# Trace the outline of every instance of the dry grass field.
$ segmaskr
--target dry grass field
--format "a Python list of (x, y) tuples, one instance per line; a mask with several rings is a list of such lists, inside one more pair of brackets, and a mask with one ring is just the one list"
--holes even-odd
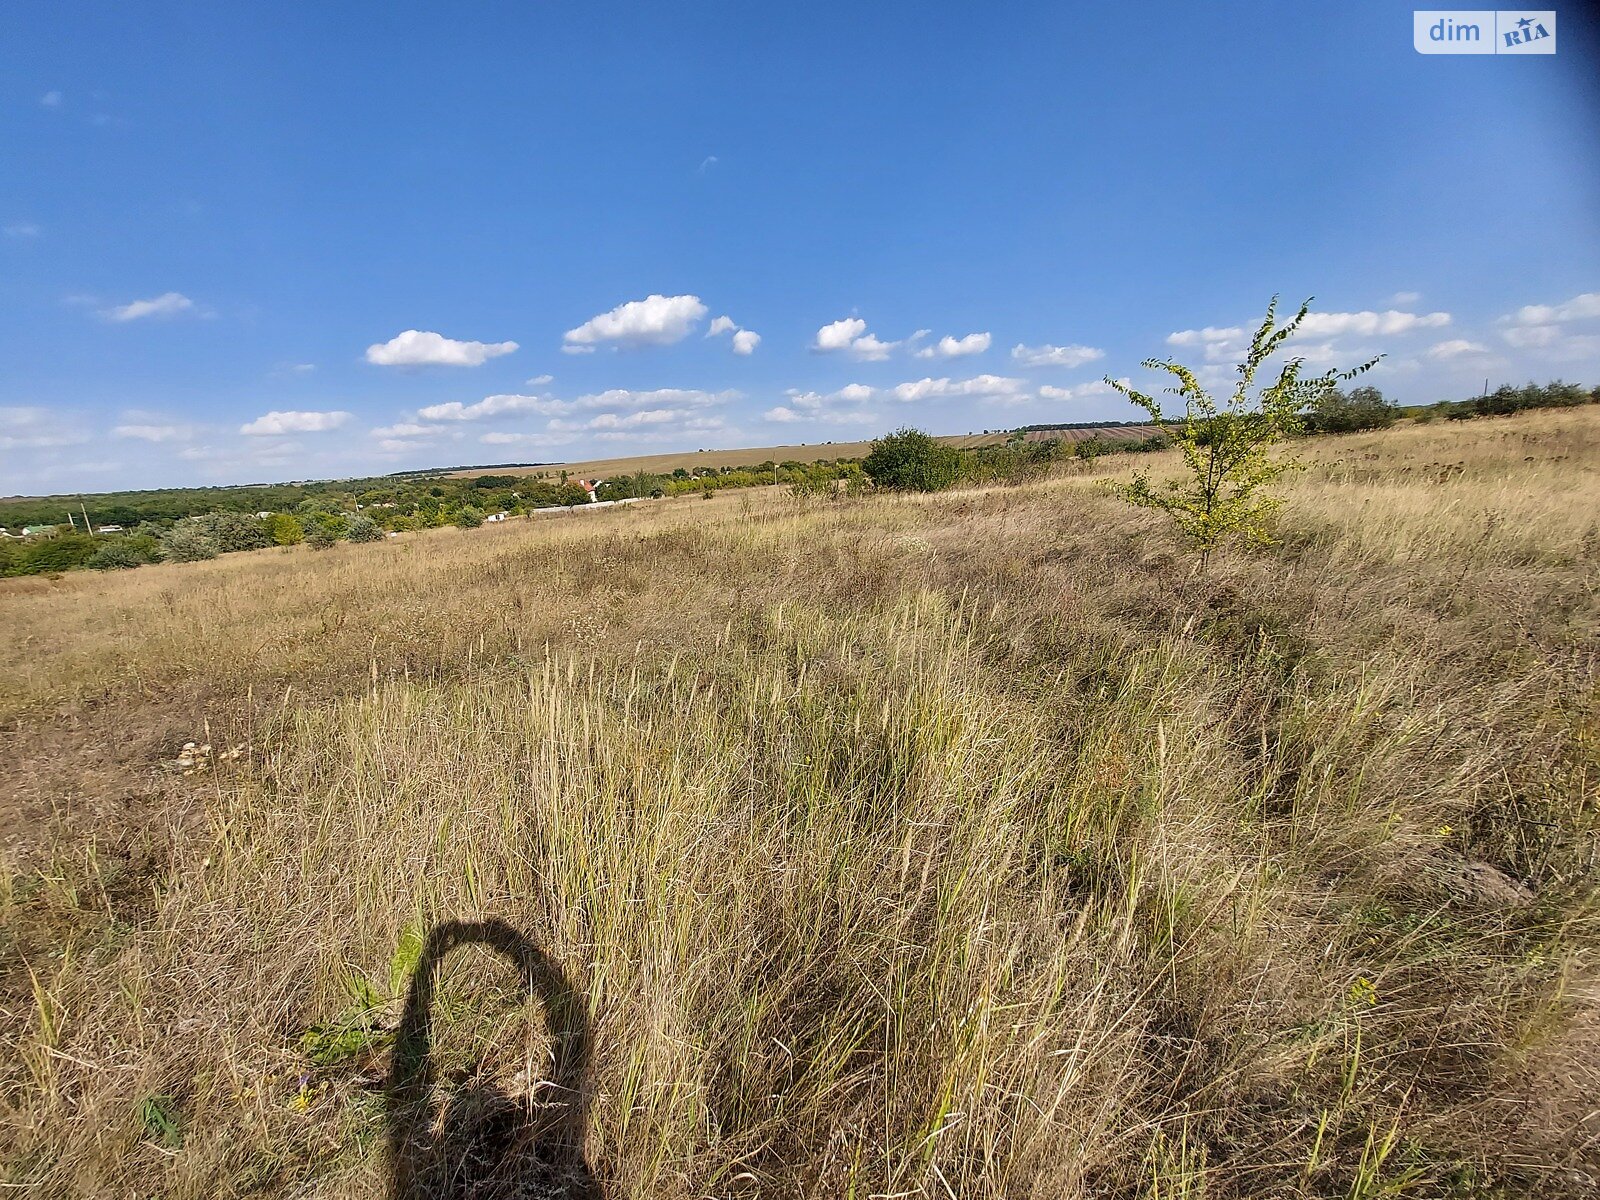
[(0, 1186), (30, 1196), (556, 1195), (554, 1174), (616, 1200), (783, 1197), (851, 1198), (1591, 1197), (1600, 1193), (1597, 793), (1600, 761), (1600, 413), (1589, 408), (1306, 442), (1274, 547), (1221, 554), (1204, 577), (1154, 515), (1121, 506), (1102, 480), (1171, 458), (1103, 459), (1021, 487), (811, 503), (754, 491), (316, 551), (298, 547), (128, 572), (0, 581), (0, 833)]
[[(495, 469), (495, 473), (557, 476), (562, 470), (577, 478), (612, 478), (641, 472), (670, 473), (676, 469), (751, 467), (767, 461), (807, 463), (863, 458), (870, 450), (871, 441), (856, 441), (667, 453)], [(1135, 440), (1150, 436), (1150, 428), (1138, 426), (1108, 426), (1093, 428), (1029, 433), (1029, 441), (1054, 436), (1071, 442), (1095, 436), (1107, 441)], [(1007, 433), (977, 433), (945, 436), (938, 439), (961, 449), (1006, 441)], [(459, 477), (483, 474), (481, 469), (452, 472)]]

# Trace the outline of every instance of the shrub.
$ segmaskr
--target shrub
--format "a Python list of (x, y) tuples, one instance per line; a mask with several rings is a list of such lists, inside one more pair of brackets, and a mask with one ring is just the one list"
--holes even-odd
[(1347, 372), (1330, 371), (1309, 381), (1299, 378), (1303, 359), (1290, 359), (1280, 370), (1277, 381), (1250, 396), (1258, 370), (1296, 332), (1309, 310), (1309, 300), (1281, 327), (1275, 320), (1276, 296), (1251, 342), (1231, 396), (1221, 405), (1204, 389), (1190, 369), (1169, 360), (1145, 360), (1144, 367), (1169, 372), (1179, 383), (1168, 391), (1184, 400), (1185, 411), (1181, 421), (1169, 420), (1156, 399), (1108, 376), (1105, 382), (1149, 413), (1155, 425), (1179, 447), (1188, 476), (1171, 480), (1157, 490), (1142, 471), (1116, 490), (1130, 504), (1165, 511), (1198, 550), (1201, 571), (1207, 566), (1210, 553), (1225, 538), (1235, 534), (1260, 543), (1268, 540), (1267, 521), (1281, 502), (1266, 491), (1268, 485), (1299, 464), (1289, 456), (1269, 457), (1269, 447), (1301, 429), (1299, 414), (1335, 385), (1371, 369), (1377, 358)]
[(875, 440), (862, 466), (875, 486), (892, 490), (935, 491), (949, 487), (956, 479), (960, 466), (960, 456), (956, 450), (919, 430), (907, 427)]
[(250, 514), (224, 510), (206, 514), (191, 519), (215, 541), (219, 552), (227, 553), (264, 548), (272, 544), (272, 536), (266, 523)]
[(1542, 390), (1542, 407), (1565, 408), (1581, 406), (1591, 401), (1590, 394), (1585, 392), (1580, 386), (1560, 381), (1556, 381), (1546, 385)]
[(370, 518), (364, 515), (358, 515), (349, 520), (347, 537), (352, 543), (370, 543), (384, 540), (384, 531)]
[(284, 546), (298, 544), (304, 541), (306, 536), (304, 526), (295, 515), (288, 513), (280, 513), (271, 518), (271, 533), (273, 540), (277, 545)]
[(1330, 388), (1313, 399), (1305, 422), (1309, 430), (1332, 433), (1351, 432), (1389, 427), (1398, 417), (1398, 407), (1387, 400), (1379, 389), (1365, 385), (1347, 393), (1337, 388)]
[(484, 521), (484, 513), (473, 505), (467, 505), (458, 510), (455, 519), (455, 524), (459, 527), (465, 529), (480, 527)]
[(142, 560), (135, 547), (129, 545), (127, 541), (121, 538), (102, 544), (84, 564), (93, 569), (102, 570), (135, 568), (141, 565)]
[(1524, 395), (1511, 385), (1502, 385), (1493, 392), (1483, 395), (1474, 402), (1474, 407), (1478, 415), (1508, 415), (1526, 407)]
[(216, 558), (221, 550), (215, 538), (200, 522), (201, 518), (187, 518), (176, 523), (162, 537), (160, 542), (162, 557), (170, 562), (190, 562)]
[(305, 542), (315, 549), (322, 550), (330, 549), (339, 539), (330, 526), (322, 522), (312, 522), (305, 532)]
[(36, 537), (22, 544), (15, 553), (15, 557), (7, 569), (7, 574), (26, 575), (65, 571), (82, 566), (96, 553), (98, 547), (95, 538), (80, 534), (61, 534), (56, 536)]

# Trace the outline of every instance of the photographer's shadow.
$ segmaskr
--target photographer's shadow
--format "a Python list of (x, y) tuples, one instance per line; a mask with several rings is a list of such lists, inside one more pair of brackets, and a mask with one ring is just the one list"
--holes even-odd
[[(584, 1007), (561, 970), (535, 945), (503, 921), (441, 923), (430, 932), (411, 983), (402, 1021), (396, 1033), (387, 1096), (393, 1200), (522, 1197), (538, 1200), (602, 1200), (604, 1193), (583, 1156), (587, 1119), (588, 1025)], [(515, 966), (526, 995), (539, 997), (554, 1048), (553, 1100), (536, 1104), (492, 1086), (466, 1086), (452, 1095), (441, 1114), (430, 1106), (434, 1087), (432, 1012), (436, 974), (451, 950), (468, 945), (488, 946)]]

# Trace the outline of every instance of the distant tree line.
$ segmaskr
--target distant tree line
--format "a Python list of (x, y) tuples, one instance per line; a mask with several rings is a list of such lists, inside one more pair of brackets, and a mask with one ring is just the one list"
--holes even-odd
[(1416, 419), (1425, 421), (1441, 418), (1457, 420), (1506, 415), (1528, 410), (1571, 408), (1589, 404), (1600, 404), (1600, 386), (1587, 390), (1581, 386), (1560, 381), (1554, 381), (1543, 385), (1530, 382), (1519, 387), (1504, 384), (1477, 397), (1454, 402), (1442, 401), (1416, 413)]
[[(50, 525), (49, 534), (0, 540), (0, 576), (32, 575), (78, 569), (126, 569), (157, 562), (195, 562), (238, 551), (303, 544), (325, 549), (343, 540), (358, 543), (382, 540), (388, 533), (451, 526), (474, 529), (495, 513), (518, 518), (542, 509), (589, 504), (590, 491), (562, 470), (550, 477), (488, 473), (474, 477), (416, 475), (258, 487), (186, 489), (0, 501), (0, 523), (14, 530), (26, 525)], [(708, 467), (664, 473), (634, 473), (601, 483), (594, 498), (610, 500), (713, 493), (725, 489), (782, 483), (818, 488), (850, 475), (863, 479), (857, 462), (777, 463), (770, 460), (747, 467)], [(85, 511), (93, 528), (120, 524), (116, 532), (80, 532)]]
[(904, 428), (875, 441), (861, 466), (874, 487), (899, 491), (936, 491), (957, 484), (977, 485), (1020, 482), (1046, 474), (1059, 463), (1091, 461), (1105, 454), (1147, 452), (1164, 449), (1169, 443), (1159, 432), (1143, 438), (1029, 439), (1024, 434), (1054, 428), (1079, 429), (1096, 427), (1082, 424), (1069, 426), (1032, 426), (1015, 430), (1004, 442), (960, 449), (955, 448), (917, 429)]

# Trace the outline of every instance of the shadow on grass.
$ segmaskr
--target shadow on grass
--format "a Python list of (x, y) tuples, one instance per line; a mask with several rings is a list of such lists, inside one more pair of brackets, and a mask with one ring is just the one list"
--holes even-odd
[[(589, 1030), (584, 1007), (559, 967), (529, 940), (502, 921), (444, 922), (430, 931), (413, 978), (394, 1046), (387, 1098), (393, 1200), (517, 1197), (557, 1200), (602, 1200), (605, 1194), (582, 1155), (587, 1121), (586, 1084)], [(441, 1114), (430, 1105), (434, 1087), (432, 1012), (436, 974), (451, 951), (471, 944), (489, 947), (516, 967), (527, 995), (539, 998), (555, 1049), (551, 1079), (556, 1098), (548, 1104), (537, 1104), (492, 1086), (467, 1086), (452, 1094)]]

